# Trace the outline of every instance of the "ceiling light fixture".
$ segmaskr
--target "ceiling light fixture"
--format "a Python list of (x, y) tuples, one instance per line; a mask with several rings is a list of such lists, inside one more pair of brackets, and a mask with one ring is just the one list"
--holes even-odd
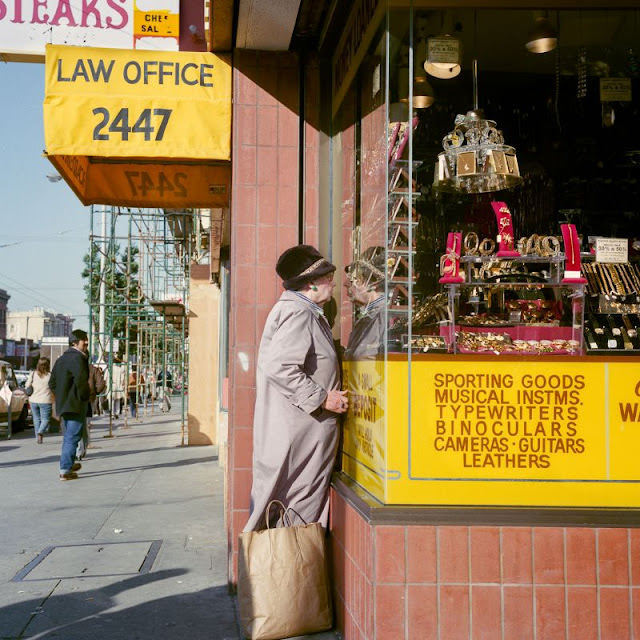
[(444, 34), (439, 36), (429, 38), (427, 42), (427, 55), (424, 64), (425, 71), (432, 76), (442, 79), (450, 79), (456, 77), (461, 72), (461, 62), (462, 48), (460, 40), (448, 34)]
[(538, 17), (529, 31), (528, 38), (525, 46), (527, 50), (533, 53), (545, 53), (554, 50), (557, 46), (557, 33), (547, 17)]
[[(422, 62), (426, 57), (426, 53), (427, 45), (426, 38), (420, 36), (415, 51), (414, 77), (412, 87), (413, 100), (412, 104), (414, 109), (423, 109), (431, 107), (435, 101), (435, 95), (432, 87), (428, 81)], [(408, 86), (408, 82), (405, 81), (399, 98), (400, 102), (409, 103)], [(399, 73), (408, 76), (408, 66), (400, 66)]]

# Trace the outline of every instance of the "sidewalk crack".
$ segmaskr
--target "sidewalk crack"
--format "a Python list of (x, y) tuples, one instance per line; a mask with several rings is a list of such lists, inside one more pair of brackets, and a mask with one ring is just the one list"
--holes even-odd
[(19, 639), (24, 638), (24, 635), (27, 630), (29, 626), (36, 616), (43, 612), (45, 604), (48, 600), (53, 594), (62, 581), (58, 580), (54, 585), (48, 594), (45, 595), (40, 604), (35, 607), (25, 625), (17, 637)]

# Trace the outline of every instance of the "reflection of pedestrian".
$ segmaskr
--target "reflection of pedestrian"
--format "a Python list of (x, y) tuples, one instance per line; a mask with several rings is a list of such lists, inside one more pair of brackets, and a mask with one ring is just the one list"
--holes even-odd
[(69, 338), (70, 348), (57, 359), (52, 370), (49, 385), (55, 396), (56, 413), (64, 419), (64, 431), (60, 461), (60, 480), (77, 479), (77, 472), (81, 467), (80, 463), (74, 462), (77, 446), (86, 425), (86, 418), (90, 393), (88, 381), (89, 373), (87, 353), (88, 339), (87, 332), (80, 330), (74, 330)]
[(254, 422), (253, 479), (251, 495), (251, 513), (244, 531), (265, 528), (265, 509), (271, 500), (277, 499), (293, 509), (307, 522), (321, 522), (326, 528), (328, 517), (328, 490), (338, 444), (337, 414), (347, 411), (347, 393), (340, 390), (340, 369), (331, 330), (320, 306), (331, 300), (334, 287), (333, 278), (335, 267), (310, 245), (300, 245), (284, 251), (275, 268), (286, 290), (273, 307), (267, 319), (259, 349), (256, 377), (256, 397)]
[(172, 381), (172, 374), (168, 369), (164, 371), (160, 370), (156, 378), (156, 387), (158, 391), (157, 395), (161, 398), (164, 394), (168, 392), (170, 394), (172, 391), (173, 386)]
[(359, 258), (345, 268), (347, 276), (347, 293), (354, 304), (361, 309), (360, 315), (352, 329), (345, 352), (345, 358), (352, 359), (368, 359), (375, 358), (380, 352), (383, 345), (385, 309), (384, 298), (384, 288), (386, 276), (385, 257), (384, 247), (368, 247)]
[(36, 369), (31, 372), (26, 383), (26, 387), (32, 386), (33, 391), (29, 398), (30, 405), (33, 418), (34, 428), (35, 435), (39, 444), (43, 442), (44, 433), (48, 432), (54, 398), (53, 394), (49, 387), (49, 382), (51, 374), (50, 369), (50, 360), (46, 357), (41, 357), (36, 365)]

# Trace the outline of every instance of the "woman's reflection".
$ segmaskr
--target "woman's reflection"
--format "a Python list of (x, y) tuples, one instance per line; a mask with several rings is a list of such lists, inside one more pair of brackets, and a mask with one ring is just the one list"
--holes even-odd
[(345, 267), (347, 278), (346, 287), (348, 295), (354, 304), (359, 306), (361, 310), (359, 316), (352, 329), (345, 352), (345, 358), (350, 359), (362, 359), (373, 358), (383, 350), (384, 326), (384, 288), (386, 269), (385, 248), (378, 246), (373, 246), (365, 250), (358, 259)]

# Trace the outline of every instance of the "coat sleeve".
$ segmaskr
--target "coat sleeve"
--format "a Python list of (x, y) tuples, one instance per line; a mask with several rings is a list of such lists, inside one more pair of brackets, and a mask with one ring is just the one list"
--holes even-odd
[(308, 313), (298, 312), (284, 317), (275, 331), (264, 356), (262, 366), (268, 381), (275, 387), (294, 405), (308, 413), (312, 413), (321, 406), (327, 396), (327, 392), (309, 376), (305, 370), (307, 359), (314, 349)]
[(56, 383), (57, 369), (54, 362), (54, 366), (51, 372), (48, 383), (49, 389), (54, 392), (55, 392), (56, 388)]
[(89, 378), (89, 370), (88, 363), (86, 361), (79, 361), (76, 369), (74, 372), (75, 383), (78, 393), (78, 397), (88, 401), (90, 397)]

